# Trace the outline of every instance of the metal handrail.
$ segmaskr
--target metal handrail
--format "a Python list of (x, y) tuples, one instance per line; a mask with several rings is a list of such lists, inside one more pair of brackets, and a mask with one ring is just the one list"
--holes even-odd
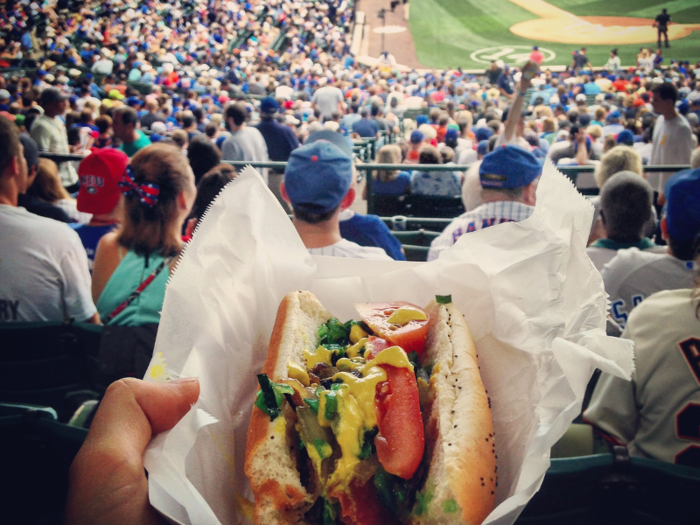
[[(433, 171), (443, 172), (456, 171), (465, 172), (471, 167), (453, 164), (442, 165), (426, 164), (391, 164), (364, 163), (355, 165), (357, 170), (367, 172), (377, 170), (422, 171), (428, 172)], [(221, 160), (222, 163), (241, 168), (247, 166), (255, 168), (272, 168), (278, 171), (284, 171), (288, 163), (271, 161), (265, 162), (254, 162)], [(643, 166), (644, 171), (648, 173), (659, 172), (674, 172), (689, 169), (690, 165), (662, 165), (658, 166)], [(59, 154), (44, 152), (40, 152), (40, 156), (59, 162), (70, 161), (81, 161), (85, 156), (72, 154)], [(590, 173), (595, 170), (595, 166), (557, 166), (557, 169), (566, 175), (575, 176), (580, 173)], [(367, 209), (368, 213), (374, 213), (374, 195), (372, 191), (373, 179), (370, 175), (365, 176), (366, 183)]]

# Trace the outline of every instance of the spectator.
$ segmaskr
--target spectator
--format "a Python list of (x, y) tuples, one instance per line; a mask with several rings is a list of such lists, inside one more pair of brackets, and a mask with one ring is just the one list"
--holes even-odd
[(634, 309), (629, 318), (623, 337), (633, 341), (635, 350), (635, 371), (631, 382), (603, 373), (599, 379), (588, 408), (584, 414), (586, 420), (615, 444), (626, 445), (630, 455), (650, 458), (693, 467), (698, 467), (696, 449), (691, 440), (697, 428), (693, 410), (700, 402), (700, 369), (698, 365), (698, 346), (700, 342), (700, 327), (698, 297), (700, 282), (696, 281), (695, 289), (668, 290), (654, 294)]
[(415, 130), (411, 132), (409, 141), (409, 145), (407, 153), (403, 163), (408, 164), (417, 164), (419, 160), (421, 150), (424, 144), (425, 136), (420, 130)]
[(429, 261), (437, 258), (440, 252), (451, 247), (463, 234), (506, 222), (518, 222), (527, 218), (533, 213), (536, 199), (537, 182), (542, 170), (541, 164), (531, 153), (516, 146), (503, 145), (485, 156), (479, 168), (479, 175), (482, 188), (481, 197), (483, 204), (472, 210), (465, 213), (453, 220), (441, 234), (432, 242), (428, 256)]
[[(431, 171), (427, 172), (415, 171), (411, 175), (411, 181), (410, 186), (411, 194), (418, 195), (450, 197), (455, 197), (461, 195), (461, 180), (453, 171)], [(429, 164), (442, 165), (442, 157), (437, 148), (428, 145), (424, 145), (420, 152), (419, 159), (419, 164)]]
[[(410, 191), (410, 184), (411, 176), (407, 171), (391, 170), (377, 170), (372, 173), (373, 179), (372, 190), (375, 195), (391, 195), (398, 196), (406, 194)], [(376, 160), (376, 164), (401, 164), (401, 150), (399, 146), (394, 144), (386, 145), (379, 149)]]
[[(35, 119), (30, 130), (32, 139), (37, 143), (40, 151), (53, 153), (64, 154), (70, 154), (66, 129), (61, 118), (67, 110), (67, 98), (56, 88), (46, 88), (41, 93), (40, 102), (44, 113)], [(77, 191), (78, 176), (71, 162), (61, 162), (59, 168), (59, 173), (62, 185), (70, 192)]]
[(509, 64), (505, 64), (501, 72), (498, 77), (496, 84), (500, 92), (501, 96), (508, 98), (512, 98), (514, 91), (514, 82), (510, 68)]
[[(228, 160), (262, 162), (269, 162), (268, 151), (264, 138), (259, 130), (253, 127), (248, 127), (246, 123), (247, 117), (247, 111), (242, 105), (234, 104), (230, 104), (226, 109), (224, 113), (226, 125), (231, 134), (222, 144), (222, 160)], [(268, 181), (268, 169), (258, 169), (267, 185)]]
[(137, 113), (133, 108), (126, 106), (120, 106), (114, 111), (113, 118), (113, 128), (114, 136), (118, 138), (121, 142), (120, 150), (125, 152), (129, 158), (133, 157), (137, 152), (151, 144), (149, 138), (139, 129), (137, 129), (138, 119)]
[(379, 125), (374, 119), (370, 119), (370, 108), (363, 107), (360, 111), (361, 119), (353, 124), (352, 130), (353, 134), (356, 134), (363, 138), (379, 138)]
[(95, 121), (95, 125), (97, 126), (99, 135), (95, 142), (95, 148), (107, 148), (112, 146), (112, 126), (113, 122), (111, 117), (108, 115), (100, 115)]
[(31, 185), (27, 190), (27, 195), (45, 203), (55, 206), (63, 210), (70, 219), (70, 222), (78, 222), (82, 224), (88, 222), (90, 218), (89, 214), (81, 214), (77, 210), (75, 201), (61, 184), (56, 163), (49, 159), (45, 158), (40, 158), (37, 165), (36, 171), (36, 175)]
[(74, 222), (63, 209), (53, 204), (40, 199), (28, 193), (36, 178), (39, 161), (39, 154), (38, 147), (34, 141), (26, 134), (20, 134), (19, 139), (23, 146), (24, 157), (27, 165), (27, 173), (26, 186), (23, 188), (18, 196), (18, 206), (24, 208), (29, 212), (44, 217), (67, 223)]
[(0, 279), (0, 322), (83, 321), (98, 323), (99, 319), (90, 296), (90, 279), (86, 254), (76, 233), (63, 223), (33, 214), (18, 206), (18, 196), (26, 187), (27, 169), (22, 147), (14, 123), (0, 116), (0, 240), (0, 267), (4, 276), (12, 277)]
[(216, 166), (220, 164), (221, 154), (214, 144), (205, 136), (199, 135), (189, 142), (187, 149), (187, 156), (189, 164), (192, 169), (195, 179), (197, 186), (204, 175)]
[(678, 173), (666, 182), (665, 193), (667, 197), (666, 215), (661, 222), (662, 235), (667, 244), (667, 253), (661, 254), (640, 251), (636, 249), (620, 250), (617, 254), (601, 271), (607, 292), (611, 301), (611, 316), (624, 328), (629, 314), (634, 307), (647, 297), (662, 290), (673, 290), (693, 287), (693, 258), (700, 245), (700, 208), (696, 205), (700, 198), (700, 169)]
[[(678, 89), (670, 81), (655, 85), (652, 91), (652, 104), (654, 112), (658, 115), (654, 126), (652, 151), (650, 165), (685, 165), (689, 163), (692, 150), (694, 146), (692, 131), (686, 119), (680, 116), (676, 110), (675, 104), (679, 98)], [(665, 183), (674, 172), (653, 172), (648, 175), (649, 181), (655, 191), (662, 196)], [(662, 205), (664, 201), (663, 196), (656, 200), (658, 205)]]
[(238, 174), (233, 166), (225, 164), (218, 164), (202, 176), (197, 184), (197, 192), (186, 227), (186, 237), (191, 238), (197, 225), (202, 219), (209, 207), (227, 184), (236, 178)]
[(610, 57), (604, 67), (605, 70), (613, 73), (617, 73), (621, 68), (621, 63), (620, 59), (618, 55), (618, 49), (613, 49), (610, 53)]
[(123, 222), (118, 231), (105, 234), (98, 243), (93, 272), (92, 295), (105, 324), (136, 326), (159, 322), (169, 270), (174, 267), (183, 245), (180, 236), (184, 222), (189, 215), (196, 193), (192, 171), (177, 149), (167, 144), (157, 144), (145, 147), (135, 155), (123, 176), (120, 186), (125, 197)]
[(600, 217), (604, 235), (589, 246), (586, 251), (595, 266), (599, 271), (616, 255), (618, 250), (635, 247), (641, 250), (658, 249), (656, 245), (644, 236), (644, 227), (652, 215), (651, 211), (653, 192), (647, 181), (632, 172), (625, 171), (616, 174), (607, 181), (601, 190), (600, 197)]
[(145, 108), (147, 113), (140, 118), (140, 122), (141, 128), (149, 130), (151, 129), (151, 125), (155, 122), (161, 122), (166, 123), (166, 116), (159, 112), (159, 105), (157, 99), (148, 99), (145, 104)]
[(612, 111), (607, 115), (606, 120), (606, 124), (603, 128), (603, 135), (604, 139), (607, 135), (616, 135), (625, 129), (620, 123), (621, 115), (620, 111)]
[[(261, 121), (256, 127), (263, 137), (267, 147), (268, 155), (271, 161), (280, 162), (287, 162), (292, 151), (299, 147), (299, 141), (290, 127), (279, 123), (275, 118), (279, 110), (279, 105), (273, 97), (265, 97), (260, 104), (260, 113)], [(284, 171), (280, 169), (271, 169), (268, 173), (268, 184), (271, 190), (287, 213), (291, 211), (282, 197), (279, 189), (284, 177)]]
[(326, 79), (322, 78), (319, 82), (320, 87), (314, 94), (311, 101), (320, 112), (323, 119), (330, 119), (334, 111), (343, 112), (343, 100), (344, 100), (342, 91), (338, 88), (330, 85), (326, 85)]
[(129, 160), (126, 154), (118, 149), (106, 148), (94, 152), (83, 160), (78, 169), (80, 185), (77, 201), (77, 211), (92, 215), (88, 223), (75, 228), (87, 253), (90, 272), (93, 271), (95, 255), (99, 241), (104, 235), (113, 231), (122, 222), (123, 206), (123, 201), (120, 189), (118, 185), (127, 167)]
[(293, 222), (303, 242), (310, 254), (384, 260), (392, 260), (383, 249), (374, 247), (365, 247), (342, 238), (339, 223), (339, 217), (342, 209), (350, 207), (355, 197), (355, 189), (352, 183), (354, 175), (351, 158), (337, 146), (324, 140), (309, 143), (293, 151), (291, 155), (285, 171), (285, 179), (281, 189), (282, 196), (289, 201), (293, 210)]

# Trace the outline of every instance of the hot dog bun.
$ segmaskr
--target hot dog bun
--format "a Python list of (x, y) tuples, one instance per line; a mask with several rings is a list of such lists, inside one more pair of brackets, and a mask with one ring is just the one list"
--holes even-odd
[[(419, 498), (410, 517), (402, 519), (407, 524), (480, 524), (493, 508), (495, 499), (496, 467), (494, 437), (488, 398), (479, 374), (474, 344), (463, 316), (454, 305), (439, 305), (433, 302), (425, 309), (430, 317), (430, 329), (421, 365), (432, 365), (428, 401), (421, 406), (426, 432), (426, 478), (419, 486)], [(305, 515), (318, 499), (318, 490), (301, 481), (297, 463), (299, 456), (294, 410), (290, 408), (272, 421), (262, 410), (254, 407), (248, 432), (245, 468), (255, 499), (254, 520), (256, 524), (306, 524)], [(304, 367), (303, 348), (314, 348), (318, 342), (318, 328), (333, 317), (311, 292), (300, 291), (288, 294), (279, 306), (263, 371), (274, 382), (288, 378), (287, 364), (292, 361)]]
[(421, 490), (426, 504), (421, 513), (413, 518), (413, 524), (480, 524), (494, 508), (497, 474), (495, 446), (490, 404), (480, 376), (474, 343), (464, 317), (453, 304), (440, 305), (432, 301), (426, 309), (431, 319), (425, 357), (425, 361), (433, 366), (428, 403), (422, 407), (426, 431), (426, 452), (429, 465), (428, 476)]
[[(273, 421), (262, 411), (254, 408), (248, 430), (245, 465), (245, 472), (250, 481), (255, 498), (254, 521), (259, 524), (295, 524), (304, 523), (303, 518), (316, 499), (316, 494), (310, 494), (302, 484), (296, 462), (298, 453), (292, 421), (284, 414)], [(274, 382), (287, 377), (287, 364), (290, 360), (303, 364), (302, 350), (306, 347), (312, 347), (316, 344), (318, 327), (329, 320), (332, 316), (312, 293), (304, 291), (288, 293), (279, 306), (263, 370)]]

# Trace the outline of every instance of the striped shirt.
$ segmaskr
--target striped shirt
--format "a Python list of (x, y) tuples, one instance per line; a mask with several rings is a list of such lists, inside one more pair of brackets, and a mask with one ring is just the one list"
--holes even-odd
[(379, 260), (393, 260), (382, 248), (374, 247), (364, 247), (343, 238), (342, 240), (332, 245), (320, 248), (309, 248), (308, 252), (313, 255), (318, 255), (340, 257), (344, 257)]
[(535, 208), (516, 201), (497, 201), (483, 204), (475, 209), (465, 213), (454, 219), (440, 235), (432, 241), (428, 256), (428, 261), (436, 259), (440, 252), (451, 247), (463, 234), (506, 222), (518, 222), (527, 218), (533, 213)]

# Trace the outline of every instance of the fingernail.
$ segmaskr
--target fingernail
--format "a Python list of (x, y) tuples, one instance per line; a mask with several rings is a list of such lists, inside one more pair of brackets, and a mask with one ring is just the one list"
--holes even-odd
[(181, 383), (179, 384), (187, 383), (191, 383), (198, 382), (200, 378), (196, 377), (187, 377), (185, 378), (181, 378), (173, 380), (172, 383)]

